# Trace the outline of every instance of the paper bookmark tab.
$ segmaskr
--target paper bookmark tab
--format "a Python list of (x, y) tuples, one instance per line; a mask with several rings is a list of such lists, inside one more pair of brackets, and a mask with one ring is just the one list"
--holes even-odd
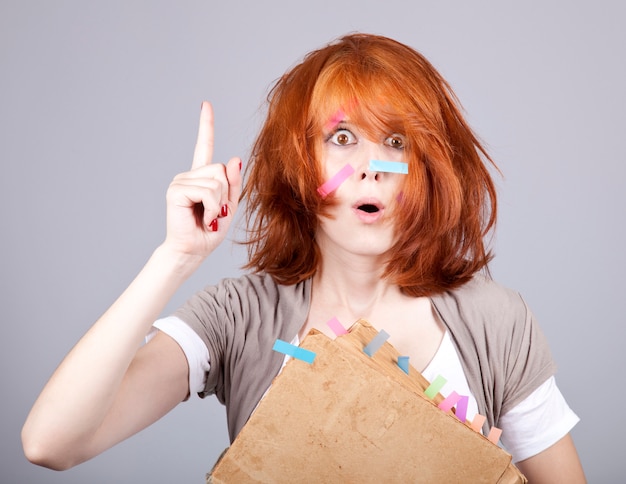
[(386, 172), (404, 174), (408, 174), (408, 163), (401, 162), (397, 162), (378, 160), (370, 160), (369, 165), (369, 171)]
[(338, 109), (334, 115), (329, 119), (325, 126), (326, 131), (332, 131), (340, 122), (344, 120), (345, 116), (345, 114), (343, 110), (342, 109)]
[(438, 375), (424, 392), (424, 393), (428, 398), (433, 399), (439, 392), (447, 382), (445, 378), (440, 375)]
[(336, 317), (334, 317), (331, 319), (326, 323), (335, 334), (337, 336), (348, 334), (348, 332), (345, 328), (339, 321)]
[(409, 373), (409, 356), (398, 356), (398, 360), (397, 363), (400, 368), (408, 375)]
[(471, 424), (471, 428), (477, 432), (481, 432), (483, 425), (486, 420), (486, 417), (480, 414), (476, 414)]
[(466, 419), (469, 400), (469, 396), (460, 396), (460, 397), (456, 405), (456, 410), (455, 415), (461, 422), (465, 423)]
[(363, 350), (368, 356), (372, 357), (376, 353), (389, 337), (389, 335), (382, 329), (370, 342)]
[(494, 426), (495, 427), (492, 427), (487, 437), (488, 440), (497, 445), (499, 440), (502, 433), (502, 430)]
[(279, 339), (277, 339), (273, 347), (273, 350), (278, 352), (306, 362), (312, 364), (316, 355), (314, 352), (299, 347), (291, 344)]
[(347, 179), (354, 173), (354, 169), (350, 164), (346, 164), (343, 168), (327, 181), (319, 187), (317, 188), (317, 192), (324, 198), (334, 191)]
[(444, 399), (438, 406), (441, 410), (445, 412), (449, 412), (452, 408), (460, 400), (461, 396), (454, 391), (452, 391), (449, 396)]

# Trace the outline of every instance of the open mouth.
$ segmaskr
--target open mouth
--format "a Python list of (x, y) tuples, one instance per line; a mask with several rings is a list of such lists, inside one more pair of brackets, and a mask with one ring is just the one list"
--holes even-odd
[(367, 213), (375, 213), (379, 211), (380, 209), (376, 205), (370, 204), (362, 204), (357, 207), (357, 209), (363, 211)]
[(367, 224), (372, 224), (378, 222), (382, 218), (385, 211), (385, 206), (380, 200), (374, 197), (363, 197), (356, 201), (352, 207), (353, 212), (355, 213), (360, 221)]

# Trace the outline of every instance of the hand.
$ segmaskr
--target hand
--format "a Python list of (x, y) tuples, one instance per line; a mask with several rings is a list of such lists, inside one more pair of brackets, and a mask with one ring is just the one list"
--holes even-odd
[(197, 141), (194, 152), (192, 167), (190, 171), (177, 175), (171, 183), (167, 192), (167, 233), (165, 245), (180, 254), (206, 257), (222, 242), (233, 219), (236, 211), (241, 190), (241, 161), (239, 157), (231, 158), (227, 164), (212, 163), (214, 140), (214, 123), (212, 105), (204, 101), (201, 106), (201, 111)]

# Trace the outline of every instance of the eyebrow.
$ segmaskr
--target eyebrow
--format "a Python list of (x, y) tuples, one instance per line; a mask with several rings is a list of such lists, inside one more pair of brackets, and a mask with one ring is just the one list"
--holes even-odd
[(358, 128), (355, 125), (350, 123), (350, 121), (346, 119), (342, 119), (342, 120), (334, 124), (334, 126), (327, 131), (328, 134), (332, 134), (342, 129), (346, 129), (353, 130)]
[(341, 123), (345, 118), (345, 113), (342, 109), (338, 109), (329, 119), (326, 123), (325, 126), (325, 130), (327, 131), (331, 131), (335, 129), (336, 129), (337, 125)]

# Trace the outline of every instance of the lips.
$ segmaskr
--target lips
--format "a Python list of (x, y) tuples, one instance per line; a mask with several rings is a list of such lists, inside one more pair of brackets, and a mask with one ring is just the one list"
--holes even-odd
[(384, 205), (377, 199), (373, 198), (359, 199), (352, 207), (354, 213), (358, 216), (360, 220), (366, 223), (373, 223), (379, 220), (382, 216), (384, 212)]

